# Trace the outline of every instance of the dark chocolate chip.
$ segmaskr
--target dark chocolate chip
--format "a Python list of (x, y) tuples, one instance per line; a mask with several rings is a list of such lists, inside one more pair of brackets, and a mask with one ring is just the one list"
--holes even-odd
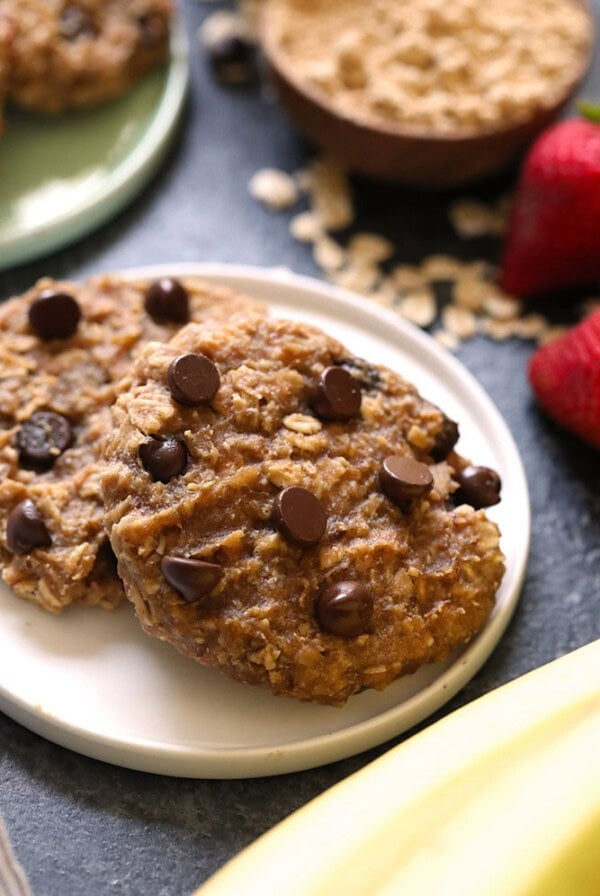
[(442, 427), (436, 438), (431, 454), (434, 460), (438, 462), (445, 460), (456, 444), (459, 438), (459, 428), (457, 423), (444, 415)]
[(457, 472), (454, 477), (459, 486), (458, 490), (453, 495), (453, 499), (456, 504), (466, 503), (477, 509), (492, 506), (500, 502), (501, 479), (495, 471), (487, 467), (471, 465)]
[(144, 467), (150, 474), (154, 480), (166, 483), (173, 477), (183, 474), (186, 468), (188, 456), (186, 446), (177, 439), (170, 437), (163, 440), (154, 437), (150, 437), (138, 447), (139, 457)]
[(431, 490), (433, 483), (433, 476), (428, 466), (409, 457), (399, 456), (390, 456), (384, 460), (380, 474), (381, 487), (385, 494), (398, 506), (405, 512), (410, 512), (419, 500), (426, 496)]
[(95, 582), (114, 579), (118, 579), (118, 562), (115, 554), (109, 541), (105, 540), (98, 548), (91, 575), (90, 576), (91, 580)]
[(149, 49), (158, 47), (165, 41), (168, 31), (167, 19), (159, 13), (149, 13), (140, 16), (138, 19), (140, 44)]
[(7, 523), (6, 539), (9, 550), (16, 554), (26, 554), (38, 547), (48, 547), (52, 544), (52, 540), (37, 508), (31, 500), (27, 499), (16, 506), (9, 515)]
[(190, 353), (177, 357), (171, 364), (168, 371), (168, 384), (172, 397), (178, 402), (187, 406), (195, 407), (210, 401), (216, 393), (220, 384), (220, 379), (218, 371), (214, 363), (208, 358), (201, 354)]
[(223, 576), (223, 571), (221, 565), (197, 559), (172, 556), (164, 556), (161, 562), (161, 570), (166, 580), (186, 602), (194, 603), (209, 595)]
[(65, 40), (72, 41), (82, 38), (92, 38), (97, 36), (97, 29), (90, 13), (86, 10), (77, 4), (73, 3), (66, 6), (62, 11), (60, 17), (60, 35)]
[(41, 411), (35, 413), (26, 421), (22, 424), (16, 436), (16, 443), (19, 454), (19, 463), (21, 467), (37, 470), (49, 470), (61, 453), (69, 447), (73, 439), (73, 433), (69, 421), (63, 416), (53, 412)]
[(146, 312), (156, 320), (185, 324), (189, 319), (189, 298), (187, 290), (179, 280), (165, 277), (153, 282), (147, 289), (144, 303)]
[(315, 611), (318, 622), (322, 630), (331, 634), (347, 638), (353, 638), (369, 631), (373, 613), (373, 599), (368, 589), (364, 584), (354, 581), (344, 581), (324, 587), (316, 598)]
[(337, 361), (336, 364), (346, 370), (357, 380), (366, 391), (379, 391), (383, 386), (383, 382), (380, 369), (361, 358), (353, 357)]
[(279, 531), (288, 540), (301, 547), (310, 547), (318, 543), (325, 531), (327, 523), (327, 515), (321, 503), (314, 494), (302, 487), (292, 486), (281, 491), (274, 500), (274, 520)]
[(210, 43), (207, 48), (208, 58), (212, 69), (217, 79), (225, 84), (232, 85), (249, 83), (254, 77), (254, 51), (252, 45), (240, 36), (229, 35)]
[(76, 332), (81, 316), (81, 309), (75, 298), (67, 293), (48, 289), (40, 293), (31, 304), (28, 315), (31, 328), (42, 340), (65, 339), (70, 337)]
[(314, 411), (320, 418), (330, 421), (346, 421), (359, 415), (362, 397), (360, 384), (344, 367), (333, 366), (327, 368), (322, 372), (313, 402)]

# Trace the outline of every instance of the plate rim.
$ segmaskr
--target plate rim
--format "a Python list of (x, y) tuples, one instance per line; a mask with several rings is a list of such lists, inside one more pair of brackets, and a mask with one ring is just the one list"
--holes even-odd
[(326, 296), (342, 307), (350, 308), (361, 317), (374, 318), (387, 329), (401, 333), (411, 342), (419, 345), (462, 380), (469, 382), (470, 392), (484, 406), (502, 435), (503, 446), (508, 452), (511, 471), (523, 496), (521, 551), (514, 568), (511, 590), (500, 610), (492, 615), (485, 627), (447, 669), (421, 690), (396, 706), (330, 734), (323, 734), (270, 747), (220, 747), (212, 749), (176, 745), (139, 738), (129, 738), (126, 743), (117, 737), (93, 732), (69, 722), (56, 721), (55, 717), (28, 704), (25, 700), (8, 695), (6, 687), (0, 683), (0, 708), (16, 721), (51, 741), (81, 754), (122, 767), (172, 777), (235, 779), (279, 775), (318, 767), (357, 755), (403, 734), (427, 719), (450, 700), (474, 677), (491, 654), (508, 626), (519, 601), (527, 564), (531, 534), (531, 511), (525, 470), (516, 444), (507, 424), (491, 398), (467, 368), (420, 329), (384, 308), (369, 304), (359, 295), (286, 269), (216, 263), (179, 262), (128, 268), (117, 272), (126, 279), (155, 278), (166, 275), (199, 277), (218, 286), (249, 292), (247, 283), (288, 286), (308, 294)]
[(0, 271), (41, 258), (79, 240), (100, 227), (124, 209), (139, 193), (162, 162), (175, 135), (178, 123), (183, 111), (190, 83), (189, 43), (182, 17), (180, 13), (172, 21), (170, 40), (170, 57), (165, 66), (165, 79), (160, 100), (156, 106), (149, 125), (131, 151), (76, 206), (57, 216), (1, 242), (0, 247)]

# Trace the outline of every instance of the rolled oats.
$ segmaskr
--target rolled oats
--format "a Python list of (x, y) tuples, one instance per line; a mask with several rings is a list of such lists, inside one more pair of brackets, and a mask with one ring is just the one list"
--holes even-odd
[(270, 208), (277, 210), (282, 210), (290, 207), (296, 203), (299, 197), (299, 192), (295, 179), (285, 172), (274, 168), (265, 168), (256, 172), (252, 177), (248, 186), (250, 192), (253, 197)]

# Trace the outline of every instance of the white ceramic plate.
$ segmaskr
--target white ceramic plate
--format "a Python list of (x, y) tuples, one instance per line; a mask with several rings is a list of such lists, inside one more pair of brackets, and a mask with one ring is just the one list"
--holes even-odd
[(148, 74), (121, 98), (94, 109), (47, 118), (10, 109), (5, 133), (0, 141), (0, 270), (44, 255), (78, 239), (115, 215), (142, 190), (162, 160), (173, 136), (185, 99), (189, 74), (187, 38), (182, 23), (178, 18), (172, 29), (170, 63)]
[(0, 588), (0, 707), (9, 715), (37, 733), (81, 753), (122, 766), (169, 775), (193, 777), (238, 777), (270, 775), (321, 765), (373, 747), (413, 726), (445, 703), (477, 672), (503, 633), (518, 599), (528, 551), (530, 521), (527, 488), (523, 469), (514, 441), (494, 405), (469, 373), (456, 360), (420, 331), (357, 296), (290, 274), (229, 266), (181, 265), (130, 272), (136, 276), (197, 274), (215, 283), (227, 285), (266, 301), (275, 313), (320, 325), (359, 355), (394, 368), (418, 385), (420, 391), (461, 423), (461, 452), (498, 470), (504, 482), (502, 502), (489, 512), (503, 530), (502, 545), (507, 558), (507, 570), (491, 620), (476, 640), (450, 662), (430, 666), (389, 686), (383, 693), (364, 692), (350, 699), (343, 709), (297, 703), (249, 686), (231, 683), (214, 670), (204, 668), (178, 655), (171, 647), (143, 635), (128, 605), (113, 613), (75, 607), (60, 617), (49, 616)]

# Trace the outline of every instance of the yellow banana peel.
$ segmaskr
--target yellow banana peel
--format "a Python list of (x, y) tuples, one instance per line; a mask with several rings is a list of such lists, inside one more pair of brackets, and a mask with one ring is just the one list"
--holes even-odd
[(297, 811), (251, 845), (202, 886), (195, 896), (600, 896), (600, 639), (481, 697), (420, 732)]

